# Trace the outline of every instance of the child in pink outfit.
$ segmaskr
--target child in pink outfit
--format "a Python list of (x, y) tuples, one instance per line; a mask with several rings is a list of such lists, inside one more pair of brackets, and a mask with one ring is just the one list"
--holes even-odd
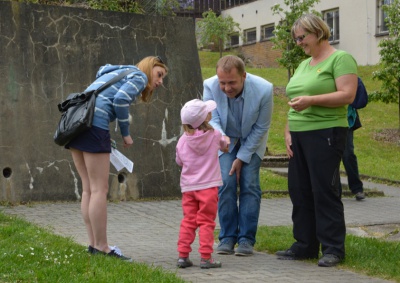
[(191, 245), (195, 239), (197, 227), (199, 230), (199, 240), (200, 244), (199, 251), (201, 255), (200, 268), (212, 268), (221, 267), (221, 262), (217, 261), (212, 258), (214, 239), (215, 219), (217, 214), (218, 192), (218, 187), (222, 185), (222, 180), (218, 155), (218, 150), (227, 151), (229, 143), (229, 138), (225, 138), (218, 130), (212, 128), (209, 124), (211, 117), (211, 111), (216, 108), (216, 103), (211, 100), (205, 102), (198, 99), (194, 99), (186, 103), (181, 110), (181, 116), (184, 132), (180, 138), (176, 147), (176, 161), (178, 165), (182, 167), (180, 183), (182, 194), (182, 201), (183, 217), (180, 228), (178, 244), (179, 259), (176, 265), (181, 268), (189, 267), (193, 265), (192, 261), (189, 258), (189, 254), (192, 250)]

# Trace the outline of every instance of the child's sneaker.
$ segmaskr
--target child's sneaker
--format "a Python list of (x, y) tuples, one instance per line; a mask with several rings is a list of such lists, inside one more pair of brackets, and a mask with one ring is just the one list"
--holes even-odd
[(193, 265), (192, 261), (188, 258), (179, 258), (177, 262), (177, 266), (178, 268), (182, 268), (191, 267)]
[(200, 267), (203, 269), (216, 268), (220, 268), (222, 265), (220, 261), (216, 261), (215, 259), (211, 258), (207, 260), (202, 258), (200, 263)]

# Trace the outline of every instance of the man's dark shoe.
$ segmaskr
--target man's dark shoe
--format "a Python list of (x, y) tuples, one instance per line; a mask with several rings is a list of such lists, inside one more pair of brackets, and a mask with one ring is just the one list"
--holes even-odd
[(249, 241), (243, 241), (239, 243), (235, 253), (236, 256), (249, 256), (253, 255), (253, 247)]
[(229, 255), (234, 253), (234, 245), (235, 245), (232, 241), (228, 240), (222, 240), (219, 244), (216, 250), (216, 253), (219, 254), (225, 255)]
[(283, 260), (299, 260), (300, 258), (296, 256), (294, 252), (290, 249), (288, 249), (284, 251), (278, 251), (275, 253), (278, 257), (278, 259)]
[(365, 194), (362, 192), (358, 192), (355, 196), (356, 200), (359, 201), (366, 199), (365, 198)]
[(341, 262), (341, 258), (333, 254), (325, 254), (318, 262), (318, 266), (325, 267), (331, 267), (335, 266)]
[(299, 256), (294, 253), (291, 249), (288, 249), (284, 251), (278, 251), (275, 253), (278, 257), (278, 259), (283, 260), (298, 260), (311, 259), (315, 259), (319, 257), (315, 256)]

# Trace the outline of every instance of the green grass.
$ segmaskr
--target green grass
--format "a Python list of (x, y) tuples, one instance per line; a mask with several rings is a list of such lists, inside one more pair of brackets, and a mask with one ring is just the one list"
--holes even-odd
[(41, 228), (15, 217), (0, 213), (0, 282), (64, 282), (68, 283), (75, 282), (169, 282), (185, 282), (174, 274), (159, 267), (151, 267), (145, 264), (135, 263), (129, 263), (103, 256), (94, 256), (87, 253), (85, 247), (75, 243), (72, 239), (54, 235), (48, 230)]
[(262, 197), (265, 198), (288, 197), (288, 185), (287, 178), (277, 174), (265, 168), (261, 168), (260, 175), (260, 185), (261, 189), (263, 192)]
[[(400, 259), (400, 253), (398, 252), (400, 248), (400, 242), (387, 242), (379, 239), (369, 238), (364, 238), (351, 235), (346, 235), (346, 260), (337, 267), (365, 274), (369, 276), (383, 278), (400, 282), (400, 271), (399, 267)], [(258, 228), (255, 247), (256, 250), (270, 253), (274, 253), (279, 250), (285, 250), (292, 245), (294, 240), (292, 236), (292, 227), (288, 226), (276, 227), (271, 227), (263, 226)], [(316, 264), (318, 260), (307, 260)]]

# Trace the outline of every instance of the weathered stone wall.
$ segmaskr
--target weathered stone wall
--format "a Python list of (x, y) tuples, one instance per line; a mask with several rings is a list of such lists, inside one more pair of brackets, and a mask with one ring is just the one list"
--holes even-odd
[(188, 100), (201, 96), (202, 90), (201, 72), (195, 39), (193, 19), (181, 18), (154, 17), (132, 14), (20, 3), (0, 0), (0, 197), (0, 201), (19, 202), (53, 200), (80, 200), (81, 184), (69, 151), (53, 143), (53, 135), (60, 115), (56, 105), (70, 93), (83, 90), (94, 78), (99, 67), (107, 63), (116, 64), (136, 64), (141, 58), (151, 55), (160, 55), (171, 70), (164, 81), (165, 87), (157, 90), (149, 104), (137, 103), (130, 108), (134, 119), (130, 129), (135, 145), (129, 149), (123, 149), (119, 130), (114, 132), (115, 124), (111, 125), (111, 133), (120, 151), (134, 162), (134, 173), (118, 172), (111, 166), (110, 179), (110, 197), (116, 199), (151, 198), (164, 198), (180, 195), (179, 180), (179, 168), (175, 162), (175, 145), (181, 133), (180, 118), (180, 108)]
[(268, 40), (264, 41), (258, 42), (252, 44), (244, 45), (240, 47), (236, 48), (238, 52), (240, 52), (245, 59), (247, 67), (262, 68), (274, 68), (279, 67), (279, 63), (275, 60), (281, 57), (281, 51), (273, 49), (273, 42)]

